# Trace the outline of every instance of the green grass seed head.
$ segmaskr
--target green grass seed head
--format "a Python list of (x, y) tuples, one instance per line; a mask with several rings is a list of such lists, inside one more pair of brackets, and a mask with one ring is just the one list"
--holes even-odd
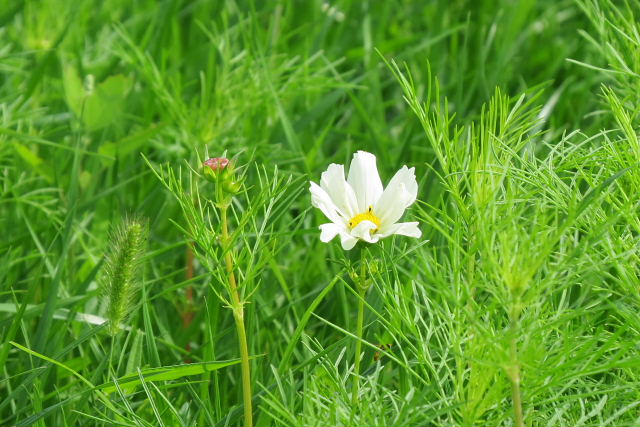
[(100, 284), (101, 292), (107, 306), (107, 316), (110, 334), (114, 335), (119, 331), (121, 323), (125, 321), (131, 312), (136, 294), (139, 288), (142, 265), (141, 261), (145, 251), (148, 229), (146, 220), (134, 217), (124, 219), (111, 233), (104, 272)]

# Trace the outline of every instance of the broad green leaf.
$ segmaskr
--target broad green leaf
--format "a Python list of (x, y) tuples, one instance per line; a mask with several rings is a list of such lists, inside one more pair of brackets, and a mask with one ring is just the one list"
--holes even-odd
[(87, 97), (85, 107), (83, 114), (83, 121), (89, 130), (96, 130), (102, 128), (111, 124), (122, 115), (125, 105), (125, 100), (132, 83), (131, 79), (122, 75), (116, 75), (108, 78), (103, 82), (97, 85), (93, 93)]
[(125, 371), (127, 374), (131, 373), (136, 372), (136, 367), (140, 366), (142, 362), (142, 356), (143, 352), (142, 345), (143, 345), (142, 334), (135, 329), (130, 332), (133, 334), (133, 338), (129, 353), (127, 356), (127, 362)]
[[(77, 372), (81, 371), (87, 367), (91, 362), (88, 358), (82, 357), (77, 357), (72, 359), (67, 359), (64, 364), (68, 368), (73, 371)], [(59, 379), (71, 377), (73, 375), (70, 371), (59, 366), (57, 366), (57, 372), (56, 374)]]
[(35, 173), (45, 178), (49, 182), (53, 182), (53, 174), (50, 166), (39, 156), (24, 145), (17, 142), (13, 142), (12, 144), (14, 148), (17, 153), (31, 168)]
[(132, 79), (123, 75), (114, 75), (95, 85), (95, 88), (86, 88), (82, 80), (73, 66), (68, 64), (63, 67), (63, 84), (65, 92), (65, 97), (70, 109), (82, 120), (87, 129), (91, 131), (100, 129), (114, 123), (122, 114), (124, 110), (126, 97), (132, 85)]
[(111, 393), (117, 390), (116, 383), (121, 390), (126, 391), (131, 391), (141, 384), (141, 376), (145, 382), (158, 381), (165, 381), (179, 379), (188, 376), (198, 375), (215, 370), (240, 363), (239, 359), (225, 361), (216, 361), (169, 366), (157, 368), (150, 368), (141, 370), (140, 375), (138, 373), (126, 375), (113, 382), (106, 383), (98, 387), (107, 393)]
[(156, 125), (154, 124), (150, 126), (114, 142), (106, 142), (100, 145), (98, 152), (106, 157), (101, 158), (103, 165), (110, 166), (118, 156), (123, 157), (139, 150), (154, 136), (164, 129), (164, 125)]
[(83, 100), (87, 94), (86, 93), (82, 81), (74, 67), (68, 63), (63, 66), (63, 84), (66, 100), (69, 107), (77, 116), (80, 116), (82, 111), (82, 106)]

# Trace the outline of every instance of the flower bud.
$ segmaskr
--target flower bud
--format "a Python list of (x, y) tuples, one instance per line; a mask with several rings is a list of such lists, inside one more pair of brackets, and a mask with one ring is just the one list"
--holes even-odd
[(217, 182), (219, 178), (225, 171), (229, 165), (229, 160), (224, 157), (217, 157), (215, 158), (211, 158), (203, 162), (204, 170), (204, 175), (206, 179), (212, 182)]
[(241, 183), (240, 181), (236, 181), (234, 177), (232, 176), (231, 176), (227, 178), (229, 179), (224, 179), (222, 183), (224, 192), (234, 195), (239, 193), (241, 188)]
[(371, 276), (375, 275), (379, 272), (381, 271), (380, 262), (379, 260), (375, 259), (368, 261), (368, 264), (369, 272)]
[(242, 176), (238, 177), (238, 172), (234, 159), (229, 160), (227, 157), (219, 157), (215, 158), (211, 158), (203, 162), (204, 172), (204, 177), (209, 181), (215, 183), (216, 187), (215, 194), (215, 200), (218, 207), (227, 206), (231, 203), (231, 198), (240, 192), (242, 185)]
[(359, 278), (359, 274), (354, 270), (356, 269), (351, 268), (348, 272), (349, 276), (352, 281), (357, 283)]

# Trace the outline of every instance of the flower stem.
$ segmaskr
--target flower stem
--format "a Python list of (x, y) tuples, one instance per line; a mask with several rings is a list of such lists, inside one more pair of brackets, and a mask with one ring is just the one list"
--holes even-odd
[(228, 228), (227, 210), (228, 206), (222, 206), (221, 211), (222, 235), (222, 243), (229, 284), (229, 291), (231, 298), (231, 303), (238, 337), (241, 360), (244, 412), (244, 423), (245, 427), (253, 427), (252, 412), (252, 401), (251, 382), (249, 356), (244, 320), (244, 315), (243, 304), (240, 298), (233, 267), (233, 259), (231, 251), (231, 245)]
[(356, 334), (357, 338), (355, 352), (355, 358), (354, 375), (352, 389), (352, 405), (355, 409), (358, 403), (360, 366), (363, 331), (364, 309), (364, 302), (366, 295), (367, 286), (366, 275), (365, 249), (361, 249), (361, 257), (359, 281), (357, 286), (359, 294)]
[[(186, 331), (192, 323), (194, 315), (193, 307), (194, 303), (193, 292), (193, 285), (188, 285), (186, 292), (186, 305), (183, 310), (182, 317), (183, 329)], [(193, 278), (194, 274), (194, 255), (191, 241), (186, 246), (186, 270), (185, 279), (190, 282)], [(189, 339), (184, 346), (188, 354), (191, 350)], [(186, 363), (190, 363), (189, 356), (185, 361)]]
[(519, 332), (519, 315), (517, 307), (518, 302), (517, 301), (512, 309), (510, 324), (510, 336), (510, 377), (512, 385), (512, 400), (514, 412), (514, 417), (515, 427), (525, 427), (524, 423), (520, 385), (521, 378), (520, 365), (518, 354), (517, 343)]

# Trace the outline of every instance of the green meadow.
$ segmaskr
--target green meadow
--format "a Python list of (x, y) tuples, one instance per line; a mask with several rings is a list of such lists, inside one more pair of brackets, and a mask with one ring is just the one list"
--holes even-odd
[[(0, 7), (0, 426), (639, 426), (640, 418), (640, 122), (640, 4), (635, 0), (480, 0), (476, 1), (320, 0), (4, 0)], [(417, 194), (400, 221), (417, 222), (420, 236), (391, 235), (373, 243), (364, 241), (389, 225), (377, 205), (368, 203), (345, 217), (341, 235), (328, 242), (322, 224), (330, 223), (310, 192), (310, 181), (319, 184), (331, 164), (349, 167), (357, 151), (373, 153), (384, 187), (403, 166), (416, 169)], [(364, 223), (373, 227), (348, 251), (340, 244)], [(410, 186), (389, 186), (389, 197), (401, 197)], [(333, 199), (345, 193), (330, 185)]]

